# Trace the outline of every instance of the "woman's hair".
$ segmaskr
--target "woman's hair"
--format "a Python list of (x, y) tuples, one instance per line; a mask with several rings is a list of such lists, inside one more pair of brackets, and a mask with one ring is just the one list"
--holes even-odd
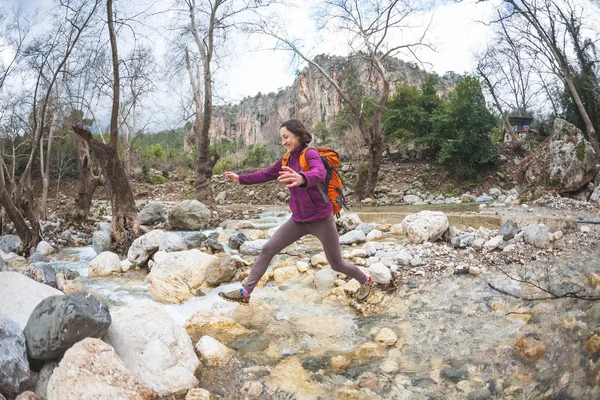
[(308, 130), (303, 124), (302, 122), (296, 119), (291, 119), (284, 122), (280, 125), (280, 129), (284, 127), (294, 134), (299, 137), (301, 143), (305, 144), (309, 144), (312, 140), (312, 134)]

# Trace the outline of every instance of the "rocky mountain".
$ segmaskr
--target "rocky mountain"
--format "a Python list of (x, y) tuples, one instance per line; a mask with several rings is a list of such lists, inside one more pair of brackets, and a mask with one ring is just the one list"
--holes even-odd
[[(308, 66), (298, 72), (296, 78), (291, 86), (285, 88), (276, 93), (261, 94), (243, 99), (239, 104), (215, 107), (213, 115), (213, 122), (210, 137), (218, 141), (223, 139), (232, 140), (243, 138), (245, 145), (277, 141), (279, 123), (290, 118), (299, 118), (311, 129), (319, 122), (329, 125), (344, 106), (340, 97), (330, 82), (326, 80), (316, 68)], [(362, 59), (336, 56), (320, 55), (315, 57), (315, 61), (331, 74), (341, 87), (350, 91), (359, 91), (368, 96), (377, 96), (380, 83), (370, 72), (368, 64)], [(389, 58), (386, 65), (394, 88), (396, 83), (404, 83), (419, 87), (428, 73), (416, 65), (393, 58)], [(449, 72), (438, 78), (437, 87), (439, 95), (445, 95), (455, 86), (460, 76), (453, 72)]]

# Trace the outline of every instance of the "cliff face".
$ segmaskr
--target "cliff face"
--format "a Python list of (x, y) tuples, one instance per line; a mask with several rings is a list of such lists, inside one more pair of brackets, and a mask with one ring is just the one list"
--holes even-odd
[[(219, 106), (214, 109), (211, 137), (215, 141), (243, 139), (246, 145), (277, 141), (279, 123), (291, 118), (298, 118), (311, 130), (319, 121), (329, 125), (344, 106), (338, 93), (316, 68), (309, 66), (298, 74), (292, 85), (275, 93), (261, 94), (243, 99), (239, 104), (228, 106)], [(381, 84), (380, 80), (374, 79), (367, 64), (363, 60), (334, 56), (319, 55), (314, 60), (331, 74), (339, 85), (346, 90), (359, 91), (368, 96), (377, 96)], [(426, 76), (426, 72), (413, 65), (397, 59), (389, 59), (386, 66), (394, 89), (396, 82), (401, 82), (418, 87)], [(438, 79), (437, 88), (439, 94), (443, 96), (455, 86), (460, 76), (450, 71)]]

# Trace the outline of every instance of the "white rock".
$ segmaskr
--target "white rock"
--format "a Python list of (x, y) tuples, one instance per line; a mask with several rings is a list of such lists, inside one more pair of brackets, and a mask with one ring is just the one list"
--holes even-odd
[(483, 244), (483, 250), (487, 252), (490, 252), (496, 249), (499, 245), (503, 243), (503, 235), (499, 235), (487, 241)]
[(366, 238), (368, 242), (369, 241), (373, 241), (378, 240), (384, 237), (383, 232), (379, 230), (375, 229), (374, 229), (368, 233)]
[(122, 272), (126, 272), (130, 270), (132, 268), (133, 264), (133, 263), (126, 258), (122, 260), (121, 259), (120, 265), (121, 263), (121, 270)]
[(136, 239), (132, 244), (128, 250), (127, 258), (135, 265), (144, 265), (150, 258), (153, 253), (157, 251), (164, 237), (165, 233), (163, 230), (157, 229), (159, 230), (153, 230)]
[(118, 255), (109, 251), (104, 251), (97, 256), (89, 262), (88, 267), (88, 276), (108, 276), (114, 273), (121, 273), (122, 269), (121, 262)]
[(154, 256), (151, 271), (147, 278), (151, 285), (150, 292), (154, 300), (165, 303), (180, 303), (190, 298), (195, 296), (196, 292), (205, 281), (206, 271), (208, 267), (217, 257), (204, 253), (196, 249), (179, 252), (169, 253), (159, 251)]
[(411, 214), (405, 217), (402, 222), (403, 230), (411, 243), (416, 243), (433, 242), (440, 238), (449, 227), (448, 219), (445, 213), (441, 212), (434, 212), (425, 210), (415, 214)]
[(157, 395), (127, 368), (112, 347), (99, 339), (91, 338), (86, 338), (67, 350), (59, 365), (54, 371), (48, 383), (47, 392), (48, 400), (113, 399), (132, 399), (147, 400), (156, 399)]
[(184, 393), (190, 388), (196, 386), (198, 382), (194, 375), (199, 363), (192, 342), (185, 329), (181, 326), (176, 324), (167, 312), (156, 304), (150, 301), (143, 301), (127, 305), (112, 313), (112, 323), (105, 337), (106, 342), (113, 346), (127, 367), (139, 377), (150, 387), (158, 393), (164, 396), (176, 393)]
[(165, 232), (165, 233), (159, 245), (159, 251), (173, 252), (180, 251), (184, 251), (188, 249), (188, 247), (183, 237), (173, 232)]
[(54, 253), (55, 249), (46, 241), (43, 241), (39, 242), (36, 248), (37, 253), (42, 254), (40, 255), (46, 256)]
[(0, 271), (0, 314), (5, 314), (11, 319), (17, 323), (21, 329), (24, 329), (31, 314), (35, 307), (44, 299), (50, 296), (63, 295), (64, 293), (47, 285), (39, 283), (27, 277), (20, 273), (9, 271)]
[(364, 232), (364, 231), (356, 229), (348, 232), (345, 234), (340, 236), (339, 239), (340, 244), (345, 245), (349, 245), (366, 241), (366, 236)]
[(392, 346), (397, 342), (398, 338), (396, 334), (391, 329), (387, 328), (382, 328), (378, 333), (374, 339), (375, 341), (376, 342), (382, 345), (387, 346)]
[(485, 240), (482, 238), (478, 238), (474, 240), (472, 244), (473, 249), (477, 250), (481, 250), (483, 247), (485, 243)]
[(215, 339), (209, 336), (202, 336), (195, 347), (204, 362), (211, 367), (217, 367), (226, 365), (230, 361), (233, 356), (234, 352), (230, 349)]
[(391, 271), (384, 264), (380, 263), (375, 263), (368, 268), (369, 274), (374, 281), (380, 284), (388, 284), (391, 280), (392, 276), (391, 275)]

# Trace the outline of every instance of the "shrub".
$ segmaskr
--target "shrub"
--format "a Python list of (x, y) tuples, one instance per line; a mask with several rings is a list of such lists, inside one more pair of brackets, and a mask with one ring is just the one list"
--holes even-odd
[(266, 146), (258, 144), (251, 146), (247, 152), (243, 162), (245, 166), (252, 166), (257, 167), (262, 165), (266, 161), (267, 157), (267, 150)]
[(213, 168), (213, 174), (217, 175), (223, 173), (232, 169), (233, 164), (229, 157), (221, 157)]

